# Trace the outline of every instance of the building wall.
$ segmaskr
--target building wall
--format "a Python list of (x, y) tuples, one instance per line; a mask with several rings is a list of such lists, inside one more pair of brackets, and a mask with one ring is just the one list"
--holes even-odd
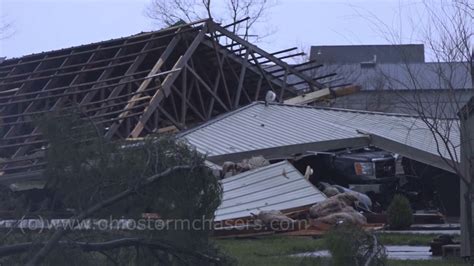
[(327, 64), (328, 63), (358, 63), (371, 61), (375, 61), (379, 63), (415, 63), (415, 62), (419, 63), (424, 62), (424, 44), (406, 44), (404, 45), (340, 45), (318, 46), (312, 46), (310, 52), (310, 59), (315, 60), (319, 63)]
[[(358, 84), (363, 90), (357, 94), (337, 99), (326, 104), (336, 107), (374, 111), (415, 114), (419, 112), (415, 109), (422, 109), (432, 116), (457, 118), (457, 112), (474, 94), (473, 67), (467, 62), (424, 62), (424, 46), (420, 44), (406, 44), (404, 45), (375, 45), (311, 46), (311, 59), (316, 60), (316, 64), (324, 64), (323, 66), (307, 71), (306, 74), (314, 77), (319, 76), (323, 73), (337, 73), (337, 76), (329, 77), (318, 81), (330, 87), (336, 87), (342, 84)], [(446, 112), (440, 116), (439, 110)]]
[(439, 117), (438, 112), (441, 110), (446, 113), (441, 117), (449, 117), (456, 118), (458, 110), (468, 102), (470, 98), (474, 96), (474, 90), (416, 90), (378, 90), (364, 91), (364, 90), (354, 94), (338, 98), (325, 102), (318, 103), (319, 105), (340, 108), (362, 110), (409, 114), (418, 115), (418, 109), (421, 105), (422, 110), (428, 115)]

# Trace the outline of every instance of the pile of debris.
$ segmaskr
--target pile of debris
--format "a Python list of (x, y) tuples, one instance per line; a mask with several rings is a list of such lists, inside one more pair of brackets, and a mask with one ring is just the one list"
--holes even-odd
[[(359, 192), (347, 190), (340, 192), (341, 187), (325, 184), (324, 193), (315, 186), (293, 166), (290, 162), (286, 160), (272, 164), (260, 157), (256, 157), (239, 163), (232, 164), (228, 162), (224, 163), (218, 176), (225, 177), (221, 182), (223, 187), (223, 200), (216, 212), (215, 221), (215, 236), (220, 237), (230, 237), (279, 233), (297, 235), (316, 235), (321, 234), (332, 226), (342, 222), (369, 227), (380, 227), (380, 225), (368, 225), (367, 220), (361, 212), (369, 212), (372, 204), (371, 199)], [(232, 175), (237, 168), (243, 172)]]
[[(350, 224), (363, 227), (369, 230), (382, 230), (387, 228), (384, 199), (380, 194), (393, 187), (393, 182), (400, 182), (399, 177), (395, 177), (396, 157), (388, 153), (370, 149), (352, 153), (352, 159), (347, 159), (348, 153), (343, 152), (338, 154), (337, 161), (341, 162), (353, 160), (359, 156), (365, 157), (369, 154), (380, 156), (386, 156), (385, 164), (393, 164), (393, 176), (387, 177), (380, 183), (372, 181), (367, 184), (361, 184), (345, 186), (343, 182), (337, 184), (334, 180), (344, 180), (344, 178), (330, 180), (322, 178), (312, 167), (319, 167), (327, 161), (317, 156), (302, 156), (288, 160), (268, 160), (261, 156), (256, 156), (236, 162), (225, 161), (221, 166), (208, 162), (212, 166), (215, 176), (221, 178), (223, 189), (223, 200), (215, 215), (215, 236), (220, 238), (253, 236), (270, 234), (315, 236), (323, 234), (332, 227), (341, 223)], [(444, 223), (444, 216), (438, 212), (430, 213), (414, 213), (415, 223), (423, 224), (430, 223)], [(347, 173), (339, 172), (339, 177), (349, 178)]]

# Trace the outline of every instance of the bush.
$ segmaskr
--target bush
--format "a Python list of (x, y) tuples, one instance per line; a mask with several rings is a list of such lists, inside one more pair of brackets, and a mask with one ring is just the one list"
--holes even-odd
[(333, 265), (341, 266), (350, 265), (385, 265), (386, 259), (385, 247), (380, 243), (374, 235), (357, 226), (341, 224), (336, 227), (327, 233), (325, 237), (325, 241), (328, 249), (332, 256), (332, 261)]
[(387, 210), (387, 217), (388, 223), (391, 229), (399, 230), (400, 229), (405, 229), (409, 227), (413, 222), (413, 216), (411, 207), (409, 202), (407, 198), (401, 195), (395, 195)]

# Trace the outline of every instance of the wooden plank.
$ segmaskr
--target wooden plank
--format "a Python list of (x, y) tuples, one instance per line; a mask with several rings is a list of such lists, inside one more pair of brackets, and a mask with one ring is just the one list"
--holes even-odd
[[(85, 75), (84, 72), (77, 74), (69, 84), (69, 88), (65, 89), (64, 93), (65, 92), (73, 90), (74, 86), (71, 86), (82, 78)], [(17, 150), (11, 158), (15, 158), (21, 156), (28, 151), (29, 147), (27, 146), (23, 146)], [(60, 107), (62, 103), (68, 98), (64, 96), (56, 100), (56, 101), (50, 109), (50, 110), (54, 110)], [(111, 73), (111, 71), (104, 70), (97, 80), (106, 79)], [(31, 134), (36, 135), (40, 132), (39, 127), (35, 126)], [(88, 59), (88, 62), (92, 62), (97, 53), (92, 53)], [(30, 142), (36, 138), (35, 136), (24, 141), (26, 143)], [(121, 50), (120, 48), (115, 54), (114, 57), (118, 56)], [(67, 57), (63, 63), (63, 65), (66, 64), (67, 60), (72, 57)], [(48, 87), (48, 84), (52, 84), (50, 79), (44, 88)], [(86, 66), (82, 66), (82, 70), (86, 68)], [(109, 64), (113, 64), (113, 60)]]
[[(190, 94), (188, 94), (188, 95), (186, 98), (185, 105), (195, 113), (202, 121), (206, 121), (204, 114), (201, 113), (198, 109), (198, 108), (193, 105), (190, 99)], [(184, 95), (180, 91), (175, 85), (171, 85), (172, 89), (177, 93), (179, 97), (183, 97)]]
[[(130, 135), (134, 138), (138, 137), (142, 131), (146, 123), (158, 106), (163, 98), (169, 94), (171, 86), (179, 75), (181, 71), (177, 71), (171, 73), (167, 75), (162, 84), (162, 89), (159, 89), (152, 98), (149, 105), (145, 110), (134, 129), (132, 131)], [(207, 23), (196, 36), (191, 44), (186, 51), (183, 56), (179, 57), (176, 63), (171, 70), (182, 69), (193, 54), (196, 49), (203, 39), (208, 30)]]
[(347, 95), (355, 93), (360, 91), (360, 86), (352, 85), (348, 86), (334, 89), (327, 88), (312, 92), (308, 93), (292, 98), (285, 100), (283, 104), (300, 105), (307, 104), (313, 102), (329, 98), (341, 97)]
[[(298, 49), (298, 47), (293, 47), (291, 48), (290, 48), (274, 52), (270, 53), (270, 55), (275, 55), (291, 51)], [(262, 55), (259, 56), (255, 58), (258, 59), (264, 58), (264, 56)]]
[[(6, 111), (9, 106), (13, 100), (14, 97), (20, 95), (23, 90), (28, 89), (31, 87), (31, 83), (22, 83), (20, 87), (16, 91), (14, 95), (4, 96), (0, 98), (3, 99), (7, 99), (7, 103), (2, 104), (2, 107), (0, 108), (0, 112), (2, 112)], [(30, 78), (40, 69), (44, 62), (40, 62), (29, 75), (28, 78)], [(9, 74), (6, 75), (8, 76), (11, 72), (15, 71), (17, 67), (15, 65), (9, 72)], [(48, 55), (44, 55), (43, 59), (48, 57)], [(23, 61), (22, 60), (21, 58), (18, 62), (19, 62)], [(2, 80), (1, 84), (5, 83)], [(6, 113), (8, 113), (8, 112), (4, 112)]]
[[(214, 98), (213, 99), (217, 100), (222, 107), (227, 111), (225, 112), (229, 111), (229, 109), (215, 92), (213, 89), (211, 89), (193, 69), (187, 65), (186, 66), (186, 67), (193, 75), (204, 87)], [(220, 76), (220, 74), (217, 75)]]
[[(148, 88), (148, 89), (142, 92), (134, 92), (127, 94), (123, 94), (119, 96), (111, 98), (108, 98), (92, 102), (87, 103), (80, 106), (80, 108), (84, 110), (84, 111), (88, 111), (92, 109), (85, 110), (85, 107), (102, 103), (119, 100), (120, 99), (124, 99), (124, 102), (126, 102), (130, 96), (141, 93), (151, 91), (157, 88)], [(2, 116), (2, 118), (26, 117), (30, 116), (39, 115), (45, 114), (50, 112), (50, 110), (44, 110), (40, 111), (36, 111), (28, 112), (12, 115)], [(64, 107), (61, 109), (65, 111), (68, 110), (73, 110), (77, 109), (77, 106), (73, 106), (69, 107)], [(96, 110), (100, 110), (106, 108), (111, 104), (107, 104), (95, 109)], [(20, 124), (18, 123), (12, 122), (14, 123), (5, 123), (1, 125), (3, 125)], [(65, 93), (65, 95), (74, 95), (74, 93)], [(26, 118), (23, 118), (22, 121), (27, 121)], [(85, 90), (86, 93), (89, 90)], [(101, 87), (104, 88), (106, 87)], [(119, 103), (122, 104), (124, 103)]]
[[(114, 57), (107, 58), (90, 62), (80, 63), (66, 66), (62, 67), (51, 68), (35, 72), (35, 74), (39, 74), (58, 71), (64, 71), (69, 69), (73, 69), (85, 66), (91, 67), (91, 66), (109, 62), (110, 61), (114, 61), (121, 60), (127, 58), (134, 58), (140, 55), (154, 51), (160, 50), (165, 48), (165, 46), (160, 46), (162, 47), (158, 47), (148, 50), (150, 51), (143, 51), (134, 53), (130, 53), (125, 55)], [(26, 78), (27, 79), (16, 80), (11, 83), (18, 83), (28, 81), (32, 79)], [(8, 78), (16, 78), (22, 76), (26, 76), (30, 73), (26, 73), (24, 74), (20, 74), (13, 76)], [(65, 74), (73, 74), (79, 71), (70, 71)], [(40, 77), (41, 79), (50, 77), (52, 75)], [(123, 49), (122, 47), (118, 49)], [(6, 82), (9, 84), (11, 82)]]
[(284, 104), (297, 105), (301, 105), (313, 102), (320, 99), (324, 97), (327, 97), (331, 95), (331, 92), (329, 88), (324, 88), (326, 89), (322, 89), (308, 93), (292, 98), (283, 101)]
[[(202, 19), (193, 22), (163, 29), (158, 31), (147, 33), (142, 33), (131, 38), (123, 39), (123, 40), (127, 41), (127, 44), (121, 44), (110, 46), (104, 47), (100, 49), (92, 48), (94, 49), (80, 52), (74, 52), (72, 55), (74, 56), (84, 54), (90, 54), (94, 52), (103, 51), (116, 48), (129, 46), (145, 42), (152, 40), (156, 40), (169, 37), (175, 35), (177, 29), (183, 28), (180, 32), (189, 32), (198, 30), (201, 26), (189, 27), (191, 26), (209, 21), (209, 19)], [(15, 67), (21, 65), (44, 61), (46, 61), (58, 59), (69, 56), (69, 54), (52, 57), (49, 57), (45, 60), (45, 58), (41, 59), (34, 60), (21, 62), (21, 60), (17, 63), (13, 65), (0, 66), (0, 70), (9, 68), (13, 66)], [(115, 40), (111, 40), (90, 44), (92, 46), (102, 46), (105, 44), (116, 41), (120, 41), (117, 39)], [(156, 37), (134, 42), (130, 40), (137, 39), (148, 36), (154, 35), (156, 34), (160, 34)], [(174, 31), (172, 33), (168, 34), (165, 33), (170, 31)], [(73, 49), (78, 47), (73, 47)]]
[(212, 28), (218, 31), (226, 36), (231, 39), (244, 45), (248, 48), (264, 56), (270, 60), (274, 63), (286, 69), (288, 67), (289, 71), (296, 76), (304, 80), (309, 84), (312, 89), (318, 89), (324, 87), (320, 84), (312, 80), (307, 76), (289, 66), (288, 64), (280, 60), (275, 56), (268, 53), (254, 45), (235, 35), (226, 29), (215, 23), (211, 21), (210, 24)]
[[(218, 40), (216, 36), (215, 32), (211, 32), (211, 36), (215, 39), (211, 42), (212, 44), (211, 48), (214, 48), (215, 55), (217, 59), (218, 63), (218, 68), (222, 82), (223, 83), (226, 95), (227, 101), (230, 107), (232, 104), (228, 86), (226, 77), (224, 72), (223, 69), (224, 60), (220, 57), (220, 54)], [(203, 43), (205, 44), (208, 42), (204, 41)], [(224, 53), (224, 57), (226, 56)]]
[[(206, 110), (204, 102), (204, 97), (203, 99), (201, 87), (199, 82), (197, 79), (193, 79), (194, 84), (195, 82), (196, 89), (195, 91), (198, 97), (198, 99), (199, 105), (201, 109), (201, 113), (205, 116)], [(190, 63), (194, 66), (192, 58), (190, 59)]]
[[(213, 92), (215, 95), (217, 92), (217, 90), (220, 83), (221, 76), (221, 72), (218, 72), (214, 83)], [(208, 111), (207, 115), (207, 119), (210, 119), (212, 115), (212, 112), (214, 108), (214, 104), (216, 99), (214, 96), (211, 100)]]
[[(299, 52), (301, 53), (297, 53), (283, 56), (276, 58), (279, 60), (280, 60), (293, 57), (298, 56), (302, 56), (306, 54), (303, 52)], [(273, 61), (270, 59), (269, 59), (261, 62), (259, 63), (261, 64), (265, 64)]]
[[(120, 79), (118, 83), (121, 84), (114, 87), (114, 88), (107, 98), (113, 98), (119, 95), (127, 85), (130, 86), (131, 82), (129, 75), (133, 74), (139, 67), (146, 58), (149, 53), (148, 47), (152, 45), (152, 42), (147, 42), (144, 46), (141, 51), (144, 53), (137, 57), (134, 61), (125, 72), (124, 78)], [(81, 102), (81, 106), (88, 102), (95, 97), (95, 93), (91, 93), (91, 95), (87, 94)], [(103, 102), (102, 107), (107, 106), (107, 102)], [(97, 113), (99, 114), (106, 110), (102, 108), (102, 111)], [(137, 92), (132, 98), (136, 95), (141, 96)], [(137, 91), (140, 92), (142, 91)]]
[(288, 70), (286, 67), (284, 74), (283, 84), (283, 88), (282, 86), (281, 91), (279, 97), (279, 102), (283, 102), (284, 94), (285, 91), (287, 86)]
[[(51, 74), (51, 75), (32, 78), (27, 78), (27, 79), (9, 82), (7, 84), (12, 85), (10, 84), (15, 84), (19, 83), (36, 81), (38, 80), (53, 79), (57, 78), (62, 77), (74, 76), (78, 74), (82, 74), (87, 72), (91, 72), (108, 69), (120, 66), (128, 65), (132, 63), (134, 61), (126, 61), (128, 62), (123, 62), (112, 65), (98, 67), (92, 68), (87, 68), (87, 69), (83, 67), (83, 70), (74, 71), (65, 73), (57, 74)], [(58, 73), (62, 70), (60, 66), (57, 70)], [(85, 67), (88, 64), (84, 64)], [(68, 59), (71, 57), (67, 58)]]
[[(255, 62), (255, 64), (249, 64), (248, 69), (252, 71), (256, 74), (261, 76), (265, 78), (269, 85), (271, 89), (275, 91), (273, 88), (272, 84), (280, 87), (284, 86), (282, 80), (275, 78), (266, 72), (260, 65), (257, 60), (254, 59), (254, 55), (251, 51), (250, 55)], [(237, 56), (233, 54), (228, 51), (222, 49), (218, 52), (224, 55), (224, 59), (230, 59), (238, 64), (242, 64), (242, 58)], [(207, 46), (213, 48), (216, 42), (210, 41), (206, 39), (202, 43)], [(297, 95), (295, 89), (291, 87), (287, 89)], [(222, 75), (223, 81), (225, 82), (229, 79), (224, 75)], [(229, 100), (230, 105), (232, 105), (232, 101)], [(226, 92), (228, 92), (228, 88), (226, 88)], [(226, 87), (226, 83), (224, 83), (225, 88)]]
[(7, 90), (4, 91), (0, 91), (0, 94), (7, 94), (12, 92), (16, 92), (19, 91), (19, 88), (16, 88)]
[[(64, 93), (65, 92), (71, 91), (76, 87), (72, 86), (74, 84), (83, 77), (85, 72), (81, 72), (77, 74), (69, 84), (69, 88), (65, 89)], [(60, 107), (62, 103), (68, 98), (63, 96), (56, 100), (56, 101), (50, 109), (50, 110), (54, 110)], [(20, 156), (22, 156), (24, 153), (28, 151), (29, 147), (27, 146), (22, 146), (22, 147), (18, 149), (12, 157), (13, 158)], [(102, 73), (99, 77), (98, 80), (102, 79), (106, 79), (113, 72), (105, 70)], [(40, 133), (39, 127), (35, 126), (32, 132), (31, 133), (32, 135), (36, 135)], [(87, 62), (92, 62), (97, 53), (92, 53), (89, 58)], [(27, 143), (35, 139), (35, 137), (31, 138), (27, 139), (26, 138), (25, 143)], [(119, 55), (121, 49), (120, 49), (115, 53), (114, 57)], [(81, 70), (84, 70), (86, 67), (86, 65), (84, 65)], [(72, 57), (67, 57), (65, 60), (66, 63), (66, 60)], [(108, 64), (110, 65), (114, 62), (112, 61)], [(47, 84), (51, 84), (53, 83), (49, 83)]]
[[(275, 82), (275, 80), (271, 78), (273, 76), (269, 74), (264, 70), (263, 70), (255, 56), (255, 55), (252, 51), (251, 56), (253, 59), (257, 68), (261, 75), (261, 77), (265, 78), (265, 79), (267, 83), (270, 87), (270, 90), (275, 91), (272, 85), (272, 82)], [(282, 87), (283, 85), (281, 81), (281, 84), (276, 84), (277, 86)], [(270, 75), (270, 79), (269, 77)], [(278, 81), (280, 81), (279, 79)]]
[[(112, 98), (120, 94), (125, 85), (130, 83), (130, 75), (135, 72), (146, 57), (148, 53), (147, 49), (151, 42), (147, 42), (143, 47), (141, 51), (144, 54), (139, 55), (128, 68), (125, 73), (124, 77), (118, 80), (119, 85), (116, 86), (109, 95), (108, 98)], [(82, 99), (80, 105), (86, 104), (92, 100), (98, 92), (98, 90), (92, 90), (85, 95)], [(92, 86), (91, 90), (101, 85), (101, 83), (97, 83)], [(112, 68), (110, 73), (106, 72), (108, 77), (113, 70)], [(118, 53), (119, 54), (125, 51), (123, 50), (119, 50)], [(97, 81), (104, 80), (103, 78)], [(111, 63), (116, 60), (112, 60)]]
[(243, 85), (244, 80), (248, 64), (248, 59), (250, 51), (250, 49), (247, 49), (245, 54), (244, 59), (242, 64), (239, 78), (238, 85), (235, 97), (234, 104), (234, 108), (237, 108), (239, 105), (241, 93), (242, 93)]
[(158, 105), (157, 108), (161, 113), (165, 115), (165, 116), (174, 126), (180, 130), (184, 129), (184, 128), (179, 122), (174, 119), (175, 118), (168, 113), (162, 106)]
[(160, 134), (168, 134), (175, 133), (179, 131), (177, 127), (173, 125), (174, 126), (169, 126), (160, 128), (156, 131)]
[(23, 172), (17, 173), (7, 174), (0, 176), (0, 183), (4, 184), (7, 183), (11, 183), (21, 181), (36, 179), (42, 179), (43, 177), (43, 172), (45, 171), (39, 170), (35, 170), (37, 171), (33, 171)]
[[(50, 93), (60, 91), (69, 88), (69, 86), (61, 86), (59, 87), (52, 88), (45, 91), (38, 91), (28, 92), (7, 96), (0, 96), (0, 100), (18, 98), (28, 98), (25, 96), (34, 96), (39, 94)], [(128, 75), (124, 75), (106, 79), (99, 81), (83, 82), (75, 85), (76, 88), (93, 85), (99, 83), (104, 83), (111, 82), (116, 80), (125, 78), (126, 77), (131, 78), (136, 75), (147, 74), (149, 71), (139, 71)], [(97, 89), (110, 88), (122, 84), (120, 83), (115, 83), (111, 85), (97, 87)], [(20, 101), (15, 101), (15, 103), (19, 103), (34, 100), (32, 99)], [(130, 82), (141, 80), (145, 78), (137, 79), (130, 79)], [(91, 89), (84, 89), (86, 90), (81, 90), (81, 92), (87, 92)], [(45, 99), (45, 97), (41, 97), (41, 99)], [(56, 95), (51, 97), (57, 97)]]
[(181, 112), (181, 120), (180, 120), (182, 124), (185, 124), (186, 119), (187, 107), (187, 93), (188, 95), (187, 88), (187, 69), (184, 69), (182, 72), (182, 85)]
[(256, 89), (254, 101), (258, 101), (261, 88), (262, 84), (262, 82), (263, 78), (261, 77), (260, 77), (257, 83), (257, 89)]
[[(170, 56), (181, 38), (181, 35), (176, 35), (170, 42), (165, 50), (155, 64), (147, 76), (149, 77), (154, 75), (159, 72), (166, 61)], [(119, 115), (117, 122), (111, 125), (105, 136), (106, 139), (111, 139), (120, 126), (124, 119), (119, 119), (126, 116), (127, 116), (129, 112), (125, 111)], [(152, 77), (144, 80), (136, 91), (139, 92), (144, 91), (148, 86), (152, 80)], [(124, 109), (130, 109), (135, 103), (134, 99), (139, 98), (141, 94), (136, 94), (131, 98), (129, 102)], [(175, 72), (171, 73), (172, 74)]]
[[(14, 135), (15, 127), (16, 126), (13, 126), (5, 133), (3, 137), (10, 137), (13, 133)], [(31, 112), (29, 111), (37, 104), (34, 102), (30, 102), (23, 112), (23, 113), (27, 112)], [(48, 87), (51, 86), (53, 79), (50, 79), (40, 90), (40, 91), (44, 91), (47, 90)], [(66, 65), (68, 62), (68, 58), (66, 58), (62, 63), (61, 65)], [(18, 119), (17, 117), (17, 122), (21, 121), (20, 116)], [(22, 87), (26, 85), (23, 82)], [(22, 89), (21, 87), (19, 91), (23, 90)], [(36, 97), (38, 97), (37, 95)], [(9, 103), (11, 103), (10, 101)]]

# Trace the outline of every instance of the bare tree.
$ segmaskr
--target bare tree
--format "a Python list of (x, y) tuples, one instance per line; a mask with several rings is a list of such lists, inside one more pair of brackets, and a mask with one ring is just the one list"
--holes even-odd
[(13, 31), (12, 23), (5, 17), (0, 17), (0, 40), (6, 39), (10, 37), (14, 34), (14, 29)]
[[(276, 4), (276, 0), (227, 0), (223, 1), (201, 0), (152, 0), (150, 4), (147, 6), (145, 14), (150, 18), (156, 21), (158, 26), (164, 27), (173, 25), (181, 21), (188, 22), (207, 18), (211, 18), (218, 22), (228, 24), (233, 24), (231, 29), (233, 33), (241, 36), (247, 39), (252, 36), (256, 41), (267, 36), (274, 31), (266, 29), (258, 29), (258, 35), (255, 29), (257, 25), (266, 21), (270, 9)], [(243, 23), (235, 23), (241, 21)]]
[[(472, 221), (472, 193), (471, 176), (461, 169), (460, 162), (465, 161), (472, 165), (468, 167), (473, 169), (472, 160), (462, 157), (460, 150), (461, 146), (466, 149), (471, 149), (474, 136), (467, 136), (461, 144), (458, 134), (463, 131), (461, 122), (456, 118), (459, 112), (473, 94), (474, 72), (474, 57), (473, 52), (474, 28), (473, 24), (474, 4), (471, 0), (462, 0), (448, 1), (440, 0), (438, 1), (424, 1), (410, 13), (411, 29), (411, 36), (418, 36), (416, 39), (410, 36), (409, 40), (424, 43), (431, 63), (417, 64), (409, 63), (409, 55), (401, 53), (404, 58), (401, 70), (398, 74), (394, 75), (385, 69), (378, 69), (380, 75), (386, 79), (388, 89), (393, 89), (399, 103), (421, 118), (436, 142), (436, 149), (439, 155), (450, 170), (459, 176), (462, 187), (461, 194), (461, 213), (467, 226), (462, 230), (468, 230), (462, 234), (470, 238), (463, 238), (464, 245), (471, 249), (471, 256), (474, 247)], [(398, 44), (406, 41), (400, 29), (396, 29), (386, 24), (374, 14), (367, 12), (358, 14), (368, 19), (370, 23), (389, 43)], [(465, 248), (461, 253), (465, 256), (469, 256), (469, 251)], [(472, 154), (471, 150), (463, 154)]]

